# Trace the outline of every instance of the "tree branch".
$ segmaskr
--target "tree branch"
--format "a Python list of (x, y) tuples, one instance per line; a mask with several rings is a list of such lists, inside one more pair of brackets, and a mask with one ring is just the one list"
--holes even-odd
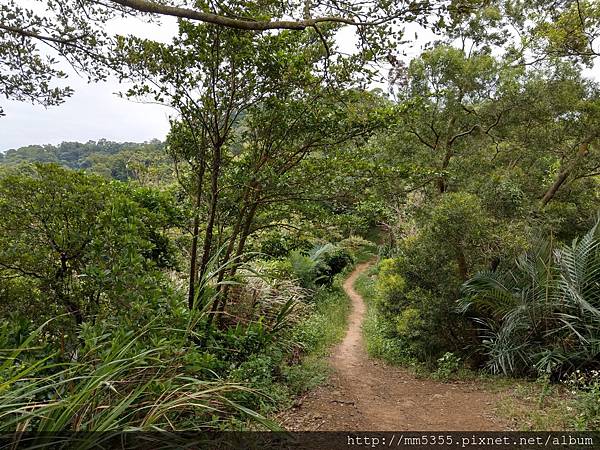
[(468, 135), (472, 133), (477, 129), (481, 128), (479, 124), (475, 124), (477, 125), (474, 125), (469, 129), (465, 131), (459, 133), (453, 136), (448, 142), (448, 146), (451, 146), (454, 142), (457, 139), (464, 136)]
[(290, 20), (258, 21), (250, 19), (238, 19), (211, 13), (204, 12), (192, 9), (159, 4), (149, 0), (109, 0), (112, 2), (131, 9), (141, 12), (177, 17), (191, 20), (195, 20), (236, 29), (246, 30), (261, 31), (276, 29), (303, 30), (310, 27), (314, 28), (319, 23), (331, 22), (357, 26), (367, 26), (378, 25), (392, 20), (396, 16), (381, 19), (377, 21), (369, 22), (360, 22), (347, 18), (338, 16), (334, 16), (314, 18), (308, 18), (301, 20)]
[(44, 35), (39, 34), (34, 32), (28, 31), (22, 28), (6, 25), (0, 23), (0, 29), (11, 33), (26, 37), (37, 39), (43, 41), (52, 42), (63, 45), (68, 45), (73, 43), (85, 37), (86, 35), (77, 36), (70, 38), (60, 38)]

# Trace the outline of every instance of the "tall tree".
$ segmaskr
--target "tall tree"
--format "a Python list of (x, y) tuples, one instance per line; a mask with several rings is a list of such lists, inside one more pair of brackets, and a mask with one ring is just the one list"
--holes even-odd
[[(181, 22), (179, 37), (170, 45), (164, 45), (141, 39), (121, 40), (121, 51), (129, 65), (129, 77), (144, 80), (131, 90), (128, 94), (146, 96), (174, 107), (180, 113), (180, 122), (174, 123), (169, 142), (170, 151), (177, 161), (183, 160), (189, 163), (194, 182), (189, 192), (193, 195), (196, 212), (193, 226), (190, 256), (189, 303), (193, 307), (196, 280), (203, 276), (216, 250), (215, 234), (219, 212), (219, 198), (223, 189), (221, 178), (224, 166), (229, 165), (236, 151), (234, 139), (237, 127), (247, 110), (270, 96), (290, 97), (320, 83), (312, 72), (324, 54), (319, 35), (305, 36), (284, 32), (273, 35)], [(233, 250), (233, 241), (242, 228), (250, 192), (248, 187), (241, 197), (240, 211), (232, 232), (233, 236), (224, 256), (228, 257)], [(206, 225), (203, 231), (203, 243), (199, 243), (200, 209), (204, 201), (206, 196)]]
[(33, 0), (29, 3), (12, 0), (1, 0), (0, 5), (0, 51), (4, 56), (0, 62), (0, 94), (9, 99), (36, 102), (47, 106), (59, 104), (72, 94), (72, 89), (54, 83), (66, 75), (60, 64), (66, 62), (93, 80), (103, 79), (110, 73), (119, 72), (123, 62), (111, 52), (119, 35), (108, 31), (108, 24), (113, 20), (133, 17), (151, 21), (159, 21), (164, 17), (173, 17), (193, 22), (210, 24), (221, 28), (265, 32), (272, 30), (292, 30), (299, 32), (310, 29), (319, 34), (333, 24), (355, 27), (364, 51), (369, 53), (396, 34), (392, 29), (392, 21), (428, 23), (432, 14), (443, 14), (449, 4), (424, 0), (414, 1), (396, 0), (392, 1), (370, 0), (358, 3), (347, 1), (302, 1), (282, 2), (271, 0), (259, 2), (172, 0), (166, 1), (144, 0)]

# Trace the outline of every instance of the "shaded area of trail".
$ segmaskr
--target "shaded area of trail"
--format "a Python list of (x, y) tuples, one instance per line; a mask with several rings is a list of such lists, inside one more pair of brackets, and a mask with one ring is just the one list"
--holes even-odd
[(476, 382), (461, 382), (445, 383), (417, 378), (407, 370), (387, 365), (368, 357), (363, 341), (361, 327), (366, 311), (366, 307), (362, 298), (353, 288), (354, 283), (359, 275), (368, 268), (369, 263), (358, 265), (342, 286), (353, 303), (347, 333), (343, 341), (334, 349), (329, 361), (334, 370), (327, 384), (309, 393), (297, 402), (296, 406), (281, 416), (283, 426), (290, 430), (369, 430), (373, 431), (396, 430), (499, 430), (508, 429), (508, 425), (493, 416), (493, 410), (498, 397), (478, 386)]

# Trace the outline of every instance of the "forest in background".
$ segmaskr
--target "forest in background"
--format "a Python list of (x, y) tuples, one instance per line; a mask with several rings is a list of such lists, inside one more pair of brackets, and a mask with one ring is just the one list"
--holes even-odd
[[(278, 429), (274, 414), (328, 376), (320, 357), (343, 335), (349, 304), (339, 283), (355, 263), (378, 257), (376, 265), (358, 282), (369, 301), (369, 318), (364, 330), (370, 354), (445, 380), (467, 371), (568, 385), (576, 401), (569, 429), (596, 429), (600, 423), (600, 201), (600, 83), (583, 70), (594, 65), (600, 12), (598, 2), (558, 2), (550, 15), (544, 2), (468, 2), (459, 8), (452, 3), (432, 24), (430, 9), (422, 21), (443, 35), (407, 63), (392, 53), (400, 44), (381, 31), (361, 36), (372, 44), (351, 55), (336, 51), (336, 21), (299, 32), (287, 29), (269, 33), (180, 19), (178, 35), (169, 44), (131, 36), (116, 36), (107, 67), (132, 86), (124, 95), (170, 106), (176, 110), (166, 142), (116, 143), (106, 141), (25, 147), (3, 153), (0, 163), (0, 425), (1, 431)], [(372, 88), (378, 57), (388, 60), (387, 91)], [(68, 92), (50, 91), (42, 83), (26, 92), (58, 104)], [(240, 14), (258, 14), (256, 5), (228, 5)], [(276, 17), (286, 5), (268, 3), (269, 17)], [(94, 65), (75, 49), (65, 48), (66, 55)], [(409, 8), (405, 16), (418, 22), (423, 13)], [(4, 91), (19, 99), (18, 90)]]

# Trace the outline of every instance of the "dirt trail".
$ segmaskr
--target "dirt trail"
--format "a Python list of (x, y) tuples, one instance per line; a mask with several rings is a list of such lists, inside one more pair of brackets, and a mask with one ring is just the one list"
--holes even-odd
[(493, 410), (499, 396), (484, 390), (474, 382), (459, 382), (445, 383), (417, 378), (405, 369), (390, 366), (369, 358), (364, 347), (361, 327), (366, 309), (363, 299), (353, 288), (354, 283), (361, 272), (368, 268), (369, 262), (358, 266), (345, 282), (343, 286), (353, 305), (347, 333), (343, 341), (335, 349), (329, 360), (334, 371), (327, 384), (305, 395), (295, 406), (281, 417), (283, 426), (290, 430), (366, 430), (375, 431), (398, 430), (436, 430), (440, 431), (459, 430), (506, 430), (510, 426), (493, 416)]

